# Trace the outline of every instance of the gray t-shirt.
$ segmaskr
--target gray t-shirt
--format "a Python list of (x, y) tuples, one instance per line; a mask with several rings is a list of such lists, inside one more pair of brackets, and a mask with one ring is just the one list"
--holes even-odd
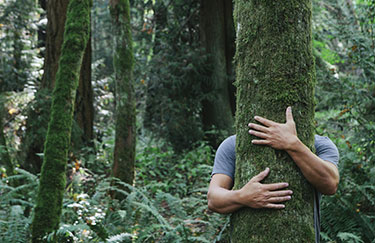
[[(212, 175), (217, 174), (224, 174), (230, 176), (234, 181), (235, 167), (235, 159), (236, 161), (235, 153), (236, 135), (232, 135), (224, 140), (219, 147), (216, 153), (215, 158)], [(316, 155), (322, 159), (329, 162), (333, 163), (337, 166), (339, 159), (339, 155), (338, 150), (334, 143), (327, 137), (315, 135), (315, 144)], [(320, 237), (320, 205), (321, 193), (314, 189), (314, 218), (315, 234), (316, 242), (319, 242)]]

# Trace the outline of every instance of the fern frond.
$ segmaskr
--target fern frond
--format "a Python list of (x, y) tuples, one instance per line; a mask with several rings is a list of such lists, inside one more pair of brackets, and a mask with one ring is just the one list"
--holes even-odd
[(337, 235), (337, 236), (341, 241), (349, 243), (364, 243), (364, 241), (362, 241), (360, 237), (354, 234), (346, 232), (339, 232)]
[(127, 240), (131, 241), (131, 240), (134, 236), (134, 235), (127, 233), (119, 233), (121, 234), (114, 235), (109, 237), (106, 242), (110, 243), (114, 242), (113, 243), (123, 242), (121, 241)]

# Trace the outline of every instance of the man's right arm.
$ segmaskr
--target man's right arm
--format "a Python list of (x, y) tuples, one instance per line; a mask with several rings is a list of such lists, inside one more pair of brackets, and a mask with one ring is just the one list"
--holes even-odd
[(255, 176), (244, 186), (238, 190), (231, 190), (233, 186), (233, 182), (232, 178), (224, 174), (215, 174), (212, 176), (207, 196), (209, 209), (216, 212), (225, 214), (227, 213), (231, 213), (243, 207), (260, 208), (269, 208), (280, 209), (285, 208), (285, 205), (279, 203), (291, 200), (292, 190), (279, 190), (284, 189), (289, 185), (285, 183), (261, 184), (260, 182), (269, 174), (269, 168), (266, 169)]

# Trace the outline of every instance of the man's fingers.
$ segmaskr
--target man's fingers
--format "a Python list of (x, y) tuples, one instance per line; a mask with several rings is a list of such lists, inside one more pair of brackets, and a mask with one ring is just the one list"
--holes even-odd
[(291, 196), (286, 196), (282, 197), (273, 197), (268, 200), (269, 203), (278, 203), (287, 201), (291, 199)]
[(269, 137), (266, 133), (260, 132), (253, 130), (249, 130), (249, 132), (250, 134), (260, 138), (267, 138)]
[(269, 195), (270, 199), (272, 197), (278, 197), (289, 196), (293, 194), (294, 193), (290, 190), (280, 190), (278, 191), (270, 191), (268, 195)]
[(254, 119), (259, 122), (262, 123), (262, 124), (267, 126), (267, 127), (271, 126), (275, 124), (276, 123), (272, 121), (265, 118), (259, 116), (255, 116)]
[(283, 182), (280, 183), (264, 184), (263, 185), (266, 190), (273, 191), (285, 188), (290, 184)]
[(261, 145), (269, 145), (270, 143), (270, 141), (268, 140), (252, 140), (251, 142), (252, 144)]
[(292, 113), (292, 108), (289, 106), (286, 110), (286, 122), (294, 121)]
[(269, 203), (264, 206), (266, 208), (280, 209), (284, 209), (285, 207), (285, 205), (283, 204), (279, 204)]
[(268, 128), (261, 125), (260, 125), (253, 123), (249, 123), (248, 125), (249, 127), (258, 131), (264, 132), (268, 132), (269, 129)]
[(258, 182), (262, 181), (268, 174), (269, 172), (269, 168), (267, 167), (266, 169), (255, 176), (250, 180), (252, 180)]

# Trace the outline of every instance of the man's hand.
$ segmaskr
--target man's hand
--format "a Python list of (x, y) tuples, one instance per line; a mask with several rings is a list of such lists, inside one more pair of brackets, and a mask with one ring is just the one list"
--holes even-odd
[(208, 198), (208, 206), (210, 210), (220, 213), (231, 213), (243, 207), (262, 208), (266, 208), (281, 209), (285, 208), (285, 204), (279, 204), (286, 201), (291, 200), (292, 190), (280, 190), (287, 187), (288, 183), (261, 184), (260, 182), (269, 174), (270, 169), (268, 168), (255, 176), (244, 186), (238, 190), (231, 190), (233, 186), (233, 182), (232, 178), (224, 174), (216, 174), (212, 176), (207, 196)]
[(279, 190), (287, 187), (289, 183), (284, 183), (262, 184), (260, 183), (268, 174), (271, 169), (267, 168), (257, 175), (252, 178), (246, 185), (239, 190), (239, 203), (245, 206), (253, 208), (268, 208), (281, 209), (285, 208), (285, 205), (280, 203), (290, 200), (293, 192), (290, 190)]
[(295, 146), (295, 145), (299, 140), (297, 136), (296, 128), (291, 109), (289, 106), (286, 111), (286, 124), (278, 123), (259, 116), (255, 116), (254, 119), (263, 125), (259, 125), (254, 123), (249, 123), (248, 126), (252, 129), (248, 131), (250, 134), (263, 139), (258, 139), (252, 140), (252, 144), (265, 145), (270, 146), (275, 149), (282, 150), (292, 150)]

